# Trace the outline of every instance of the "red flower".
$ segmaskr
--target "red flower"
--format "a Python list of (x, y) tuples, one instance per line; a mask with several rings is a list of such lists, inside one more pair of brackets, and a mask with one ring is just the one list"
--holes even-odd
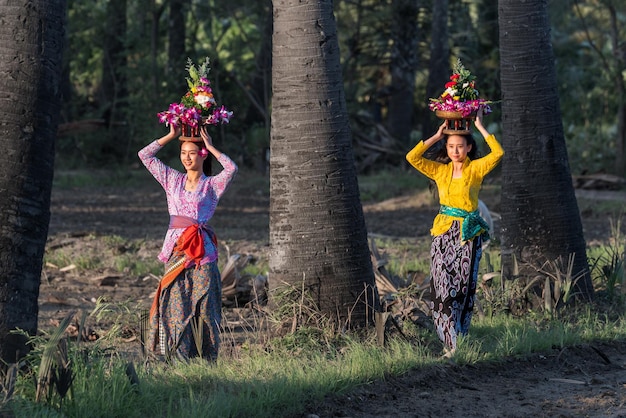
[(454, 87), (456, 86), (456, 82), (452, 81), (451, 81), (445, 84), (446, 89), (447, 88)]
[(458, 74), (452, 74), (450, 77), (451, 80), (456, 81), (459, 79), (460, 75)]

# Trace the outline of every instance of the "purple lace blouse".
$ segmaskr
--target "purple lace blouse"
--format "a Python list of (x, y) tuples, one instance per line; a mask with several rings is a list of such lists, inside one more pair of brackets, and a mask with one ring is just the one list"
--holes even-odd
[[(191, 192), (185, 190), (187, 175), (168, 166), (154, 155), (162, 148), (156, 140), (139, 151), (138, 155), (142, 162), (153, 176), (161, 185), (165, 191), (167, 199), (168, 211), (170, 215), (179, 215), (197, 219), (200, 224), (207, 224), (214, 214), (218, 201), (233, 179), (238, 169), (236, 164), (226, 155), (222, 153), (218, 161), (223, 167), (222, 171), (214, 176), (207, 176), (203, 174), (195, 190)], [(185, 228), (171, 228), (167, 231), (161, 251), (157, 258), (165, 264), (170, 257), (177, 240)], [(200, 264), (204, 264), (217, 260), (217, 248), (205, 233), (204, 239), (205, 255)]]

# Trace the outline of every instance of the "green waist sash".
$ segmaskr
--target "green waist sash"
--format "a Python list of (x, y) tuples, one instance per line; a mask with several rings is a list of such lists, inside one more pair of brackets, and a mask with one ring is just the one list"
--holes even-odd
[(485, 235), (484, 239), (488, 239), (488, 235), (489, 227), (485, 220), (481, 217), (478, 210), (471, 212), (466, 211), (462, 209), (443, 205), (442, 204), (438, 213), (449, 216), (463, 218), (461, 234), (461, 240), (464, 241), (471, 239), (477, 235), (483, 230)]

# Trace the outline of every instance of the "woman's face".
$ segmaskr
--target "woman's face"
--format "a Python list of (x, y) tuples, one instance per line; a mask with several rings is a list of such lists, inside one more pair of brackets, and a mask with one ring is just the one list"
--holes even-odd
[(467, 144), (467, 140), (465, 137), (457, 135), (450, 135), (447, 140), (446, 145), (447, 154), (451, 161), (456, 162), (463, 162), (471, 150), (472, 146)]
[(199, 146), (190, 141), (186, 141), (181, 145), (180, 158), (182, 163), (184, 167), (187, 171), (202, 171), (202, 168), (204, 160), (199, 154)]

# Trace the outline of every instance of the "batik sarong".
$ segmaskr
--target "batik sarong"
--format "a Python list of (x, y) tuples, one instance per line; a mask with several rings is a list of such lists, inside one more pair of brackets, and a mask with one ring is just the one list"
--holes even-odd
[(435, 329), (441, 341), (450, 349), (456, 349), (457, 336), (467, 334), (470, 326), (475, 297), (479, 261), (482, 255), (481, 242), (481, 235), (477, 236), (461, 245), (459, 221), (454, 221), (451, 227), (446, 233), (433, 237), (431, 248), (431, 301), (430, 305)]
[[(219, 346), (219, 328), (221, 321), (221, 276), (216, 262), (211, 262), (198, 267), (194, 265), (184, 269), (169, 286), (161, 290), (157, 312), (150, 319), (150, 330), (148, 345), (154, 351), (169, 358), (174, 358), (185, 360), (199, 356), (211, 361), (217, 358)], [(166, 269), (178, 260), (173, 257), (166, 265)]]

